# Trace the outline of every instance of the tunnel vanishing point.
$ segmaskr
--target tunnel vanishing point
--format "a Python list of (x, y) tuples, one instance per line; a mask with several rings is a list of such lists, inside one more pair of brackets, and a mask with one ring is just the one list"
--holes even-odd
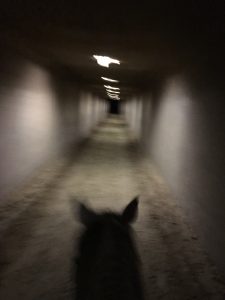
[(225, 299), (225, 97), (225, 59), (225, 3), (221, 0), (147, 1), (142, 3), (129, 1), (100, 2), (60, 1), (3, 1), (0, 11), (0, 248), (0, 299), (14, 300), (53, 299), (71, 299), (77, 279), (71, 280), (71, 266), (82, 227), (76, 215), (76, 200), (87, 201), (94, 210), (106, 209), (120, 211), (134, 196), (139, 195), (139, 218), (134, 225), (135, 237), (140, 259), (146, 299)]

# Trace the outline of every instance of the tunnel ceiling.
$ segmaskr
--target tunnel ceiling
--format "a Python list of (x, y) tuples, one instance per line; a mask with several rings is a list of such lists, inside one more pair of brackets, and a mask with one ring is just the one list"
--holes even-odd
[[(170, 74), (192, 67), (221, 63), (224, 51), (224, 1), (148, 1), (148, 3), (140, 3), (128, 1), (114, 2), (57, 1), (52, 2), (10, 1), (1, 6), (1, 44), (15, 47), (26, 55), (53, 70), (60, 73), (98, 93), (105, 96), (101, 76), (119, 79), (123, 98), (138, 91), (151, 83)], [(106, 55), (121, 60), (121, 65), (112, 65), (108, 68), (100, 67), (92, 58), (92, 54)]]

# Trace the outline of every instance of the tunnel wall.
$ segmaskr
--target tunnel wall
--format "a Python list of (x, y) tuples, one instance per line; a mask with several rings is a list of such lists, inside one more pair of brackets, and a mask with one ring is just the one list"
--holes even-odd
[(142, 135), (141, 133), (142, 129), (143, 103), (142, 98), (138, 97), (134, 97), (130, 99), (128, 99), (130, 100), (124, 103), (126, 104), (122, 104), (122, 112), (124, 115), (129, 126), (131, 131), (136, 139), (140, 140)]
[(0, 148), (1, 164), (0, 168), (1, 172), (0, 177), (0, 193), (1, 205), (4, 201), (4, 196), (17, 187), (25, 180), (31, 176), (33, 172), (48, 160), (53, 158), (66, 149), (69, 145), (78, 143), (84, 138), (88, 136), (91, 130), (100, 119), (104, 117), (106, 110), (104, 101), (83, 90), (80, 89), (72, 84), (64, 83), (62, 79), (56, 77), (44, 68), (36, 64), (21, 58), (10, 58), (6, 64), (6, 60), (1, 61), (0, 68), (0, 137)]
[[(208, 252), (225, 274), (225, 262), (224, 258), (225, 248), (225, 237), (224, 233), (225, 223), (224, 215), (225, 207), (225, 174), (224, 170), (225, 162), (225, 141), (224, 137), (225, 127), (225, 117), (224, 89), (210, 81), (187, 78), (183, 76), (176, 76), (165, 81), (160, 91), (146, 94), (141, 98), (133, 99), (125, 105), (124, 111), (131, 127), (138, 136), (142, 148), (158, 166), (162, 174), (167, 181), (179, 205), (183, 207), (189, 220), (195, 229)], [(141, 131), (139, 120), (139, 112), (135, 109), (141, 100), (142, 104)]]

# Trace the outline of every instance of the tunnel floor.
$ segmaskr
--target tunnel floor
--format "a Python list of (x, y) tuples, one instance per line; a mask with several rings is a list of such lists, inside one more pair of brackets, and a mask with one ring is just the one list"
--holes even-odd
[(75, 254), (74, 246), (80, 233), (81, 228), (76, 216), (76, 198), (80, 201), (86, 200), (95, 209), (106, 208), (121, 210), (135, 195), (140, 195), (140, 207), (138, 220), (134, 225), (136, 239), (142, 263), (143, 280), (145, 285), (146, 299), (224, 299), (225, 287), (215, 267), (201, 248), (199, 240), (188, 224), (181, 208), (177, 205), (165, 183), (154, 165), (139, 152), (134, 139), (129, 132), (123, 120), (118, 117), (110, 117), (97, 127), (90, 138), (77, 150), (72, 149), (65, 155), (59, 158), (38, 172), (20, 191), (14, 192), (7, 204), (0, 208), (0, 264), (1, 268), (0, 277), (0, 299), (14, 300), (21, 299), (40, 299), (44, 300), (71, 299), (73, 284), (71, 280), (72, 261)]

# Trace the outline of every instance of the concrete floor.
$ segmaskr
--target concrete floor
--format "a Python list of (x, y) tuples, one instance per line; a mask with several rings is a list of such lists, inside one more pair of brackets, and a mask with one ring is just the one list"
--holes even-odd
[(1, 268), (0, 277), (1, 282), (0, 293), (0, 299), (15, 300), (19, 299), (30, 300), (38, 299), (47, 300), (71, 299), (71, 290), (73, 286), (71, 279), (71, 270), (72, 260), (75, 253), (74, 246), (81, 230), (76, 214), (76, 199), (82, 200), (87, 199), (89, 204), (97, 209), (108, 208), (119, 210), (136, 195), (140, 195), (140, 208), (138, 220), (134, 226), (138, 246), (142, 262), (142, 269), (147, 299), (169, 299), (173, 300), (194, 299), (225, 299), (225, 286), (215, 268), (199, 245), (198, 237), (193, 233), (184, 216), (181, 208), (177, 206), (168, 189), (153, 164), (140, 154), (123, 121), (117, 118), (111, 117), (99, 126), (88, 141), (78, 151), (72, 151), (41, 171), (21, 190), (12, 195), (8, 203), (0, 208), (0, 264)]

